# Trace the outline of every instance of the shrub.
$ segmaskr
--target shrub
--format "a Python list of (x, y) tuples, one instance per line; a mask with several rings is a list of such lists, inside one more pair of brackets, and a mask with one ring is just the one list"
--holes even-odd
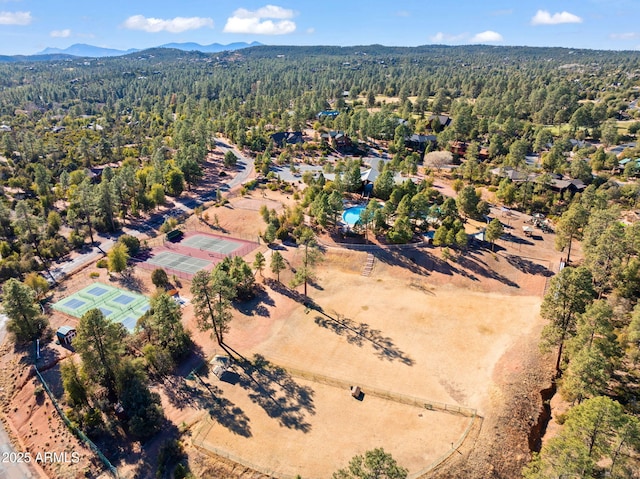
[(72, 231), (69, 236), (69, 241), (72, 246), (74, 249), (78, 249), (84, 246), (85, 242), (85, 237), (79, 234), (74, 231)]
[(96, 266), (99, 268), (106, 268), (108, 267), (108, 263), (107, 259), (104, 259), (104, 258), (97, 261)]
[(158, 288), (165, 288), (169, 285), (169, 281), (168, 276), (165, 270), (161, 268), (153, 269), (151, 276), (152, 283)]
[(117, 241), (125, 245), (130, 256), (135, 256), (140, 250), (140, 240), (134, 236), (125, 234), (121, 236)]

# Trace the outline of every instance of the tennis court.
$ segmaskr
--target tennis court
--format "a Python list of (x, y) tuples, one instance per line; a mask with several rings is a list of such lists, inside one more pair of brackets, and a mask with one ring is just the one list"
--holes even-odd
[(133, 332), (137, 321), (150, 307), (148, 298), (142, 295), (101, 283), (96, 282), (52, 305), (53, 309), (77, 318), (81, 317), (88, 311), (92, 309), (98, 309), (110, 320), (121, 323), (129, 332)]
[(152, 257), (146, 260), (146, 263), (169, 270), (175, 270), (192, 275), (201, 270), (206, 268), (212, 264), (212, 262), (207, 260), (170, 251), (160, 251)]
[(215, 253), (227, 255), (243, 247), (245, 244), (225, 238), (211, 235), (196, 234), (185, 238), (180, 243), (181, 245), (202, 250), (206, 250)]

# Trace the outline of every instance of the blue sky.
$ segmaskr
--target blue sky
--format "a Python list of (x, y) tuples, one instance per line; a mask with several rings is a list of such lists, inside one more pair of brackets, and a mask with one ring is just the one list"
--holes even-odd
[(171, 42), (196, 42), (202, 44), (258, 41), (265, 44), (313, 45), (358, 45), (375, 44), (409, 46), (437, 43), (450, 45), (477, 43), (501, 45), (554, 46), (615, 50), (640, 49), (640, 0), (459, 0), (437, 1), (322, 0), (318, 1), (190, 0), (182, 1), (148, 0), (0, 0), (0, 54), (33, 54), (47, 47), (65, 48), (77, 42), (118, 49), (147, 48)]

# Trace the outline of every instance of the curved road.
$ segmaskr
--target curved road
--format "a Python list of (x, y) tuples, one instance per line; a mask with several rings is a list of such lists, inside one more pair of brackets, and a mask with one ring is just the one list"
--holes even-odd
[(224, 187), (221, 189), (230, 190), (242, 184), (248, 180), (253, 170), (254, 164), (254, 159), (244, 157), (240, 151), (235, 146), (231, 146), (223, 141), (217, 139), (216, 145), (224, 154), (228, 151), (232, 151), (238, 159), (237, 165), (239, 170), (235, 177), (227, 182), (226, 183), (226, 188)]

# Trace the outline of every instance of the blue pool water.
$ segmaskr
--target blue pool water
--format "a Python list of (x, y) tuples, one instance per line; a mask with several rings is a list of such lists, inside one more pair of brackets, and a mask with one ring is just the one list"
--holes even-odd
[(342, 217), (344, 222), (351, 226), (355, 225), (355, 224), (360, 218), (360, 212), (366, 208), (362, 206), (357, 206), (346, 209), (343, 213)]

